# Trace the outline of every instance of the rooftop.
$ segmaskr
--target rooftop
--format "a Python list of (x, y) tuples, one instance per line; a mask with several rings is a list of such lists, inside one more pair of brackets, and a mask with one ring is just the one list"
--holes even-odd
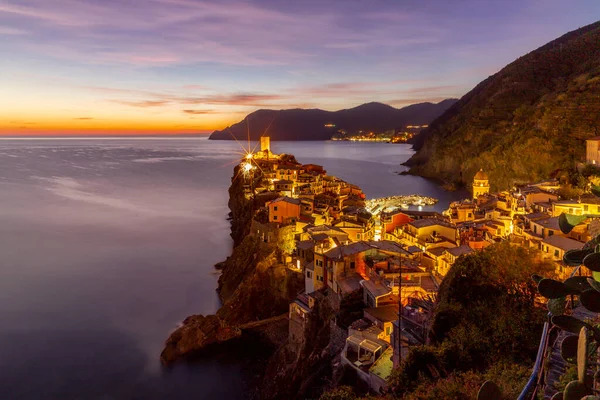
[(381, 241), (369, 241), (368, 244), (373, 248), (384, 251), (397, 253), (407, 255), (411, 254), (403, 249), (401, 245), (395, 242), (388, 240), (383, 240)]
[(423, 218), (425, 219), (421, 219), (410, 222), (408, 224), (413, 226), (417, 228), (421, 228), (426, 227), (440, 225), (438, 226), (452, 227), (450, 224), (444, 221), (433, 218)]
[(535, 223), (541, 225), (546, 228), (558, 231), (560, 230), (559, 221), (558, 223), (559, 217), (550, 217), (548, 218), (542, 219), (535, 221)]
[(361, 285), (360, 282), (363, 278), (359, 274), (355, 273), (355, 274), (345, 277), (338, 278), (338, 285), (341, 289), (343, 293), (351, 293), (361, 289)]
[(435, 247), (427, 250), (427, 252), (437, 257), (441, 256), (447, 249), (448, 248), (442, 247)]
[(567, 251), (569, 250), (580, 249), (583, 247), (584, 243), (568, 238), (556, 235), (555, 235), (544, 238), (542, 242), (554, 247)]
[(362, 280), (361, 284), (365, 290), (367, 290), (375, 297), (379, 297), (391, 293), (391, 290), (382, 283), (378, 281), (370, 280)]
[(331, 259), (335, 259), (340, 260), (347, 256), (357, 254), (365, 251), (371, 248), (368, 243), (361, 241), (346, 245), (335, 247), (337, 248), (332, 249), (325, 253), (325, 256)]
[(531, 221), (548, 218), (551, 217), (546, 213), (539, 212), (527, 214), (523, 217)]
[(487, 174), (482, 170), (484, 169), (481, 169), (475, 174), (474, 179), (477, 180), (489, 180), (489, 178)]
[(474, 250), (467, 245), (462, 245), (458, 247), (450, 248), (446, 249), (447, 252), (456, 257), (467, 254), (472, 253)]
[(408, 253), (412, 255), (413, 254), (423, 252), (423, 250), (416, 246), (409, 246), (407, 249)]
[(300, 205), (301, 204), (301, 200), (300, 199), (296, 199), (285, 196), (284, 197), (280, 197), (276, 199), (271, 201), (269, 204), (272, 204), (280, 202), (285, 202), (296, 205)]
[(314, 248), (315, 244), (314, 240), (304, 240), (302, 241), (298, 241), (296, 242), (296, 246), (298, 249), (309, 250)]
[(372, 308), (367, 308), (363, 310), (365, 314), (368, 314), (374, 318), (380, 321), (385, 322), (390, 322), (398, 319), (398, 313), (399, 309), (398, 305), (388, 305)]

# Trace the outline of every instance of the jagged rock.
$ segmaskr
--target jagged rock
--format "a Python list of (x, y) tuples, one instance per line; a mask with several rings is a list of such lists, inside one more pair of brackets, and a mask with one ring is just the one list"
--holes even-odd
[(180, 327), (175, 330), (166, 341), (164, 349), (161, 354), (161, 362), (166, 365), (185, 357), (204, 350), (209, 346), (223, 343), (241, 336), (241, 330), (236, 326), (230, 325), (220, 318), (214, 315), (202, 316), (204, 315), (193, 315), (186, 318)]

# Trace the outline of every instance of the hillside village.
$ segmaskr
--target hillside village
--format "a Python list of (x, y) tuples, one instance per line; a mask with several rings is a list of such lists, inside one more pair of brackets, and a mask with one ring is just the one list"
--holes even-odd
[[(600, 214), (600, 204), (595, 196), (583, 196), (576, 200), (561, 200), (558, 195), (559, 183), (552, 180), (524, 185), (497, 193), (491, 193), (489, 179), (483, 168), (476, 173), (472, 182), (472, 198), (450, 204), (449, 209), (442, 213), (387, 208), (372, 214), (365, 209), (366, 196), (359, 187), (327, 174), (322, 166), (297, 162), (293, 156), (273, 154), (270, 149), (269, 137), (262, 137), (260, 151), (246, 155), (240, 166), (246, 196), (263, 206), (255, 214), (251, 230), (264, 242), (277, 244), (280, 251), (280, 262), (304, 276), (304, 291), (289, 305), (289, 342), (301, 344), (320, 301), (330, 303), (338, 313), (332, 323), (345, 341), (341, 355), (341, 363), (351, 368), (376, 393), (385, 387), (393, 368), (397, 367), (410, 346), (425, 343), (429, 315), (441, 281), (459, 257), (479, 250), (500, 241), (509, 241), (515, 245), (540, 249), (542, 256), (554, 262), (556, 277), (567, 278), (573, 270), (562, 262), (565, 251), (581, 248), (597, 228), (591, 218), (582, 222), (568, 234), (561, 233), (558, 217), (563, 213), (577, 215)], [(357, 297), (362, 303), (362, 317), (349, 321), (344, 306)], [(599, 138), (588, 140), (588, 164), (600, 163)]]

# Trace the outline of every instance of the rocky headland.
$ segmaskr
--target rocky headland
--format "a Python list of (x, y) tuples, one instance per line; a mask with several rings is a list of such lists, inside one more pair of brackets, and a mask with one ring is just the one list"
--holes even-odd
[[(222, 270), (217, 289), (222, 305), (215, 315), (193, 315), (185, 319), (182, 323), (168, 338), (161, 356), (162, 363), (166, 365), (210, 349), (216, 345), (240, 338), (245, 331), (251, 330), (257, 321), (266, 320), (287, 313), (290, 302), (304, 286), (302, 273), (291, 270), (278, 262), (280, 250), (276, 243), (265, 243), (255, 236), (250, 234), (255, 211), (263, 205), (253, 198), (249, 200), (244, 194), (242, 180), (233, 179), (229, 191), (230, 196), (229, 205), (231, 212), (231, 234), (234, 244), (232, 254), (219, 266)], [(234, 171), (234, 178), (238, 173), (239, 165)]]

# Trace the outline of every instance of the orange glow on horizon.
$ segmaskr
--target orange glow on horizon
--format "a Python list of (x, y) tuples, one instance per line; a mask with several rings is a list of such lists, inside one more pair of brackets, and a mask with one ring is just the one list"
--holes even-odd
[(10, 117), (0, 116), (0, 136), (95, 136), (108, 135), (112, 136), (127, 135), (175, 135), (208, 134), (231, 125), (240, 119), (237, 114), (231, 115), (215, 115), (210, 118), (194, 119), (157, 117), (150, 114), (146, 120), (130, 119), (109, 119), (101, 117), (71, 118), (58, 118), (50, 116), (31, 118), (8, 116)]

